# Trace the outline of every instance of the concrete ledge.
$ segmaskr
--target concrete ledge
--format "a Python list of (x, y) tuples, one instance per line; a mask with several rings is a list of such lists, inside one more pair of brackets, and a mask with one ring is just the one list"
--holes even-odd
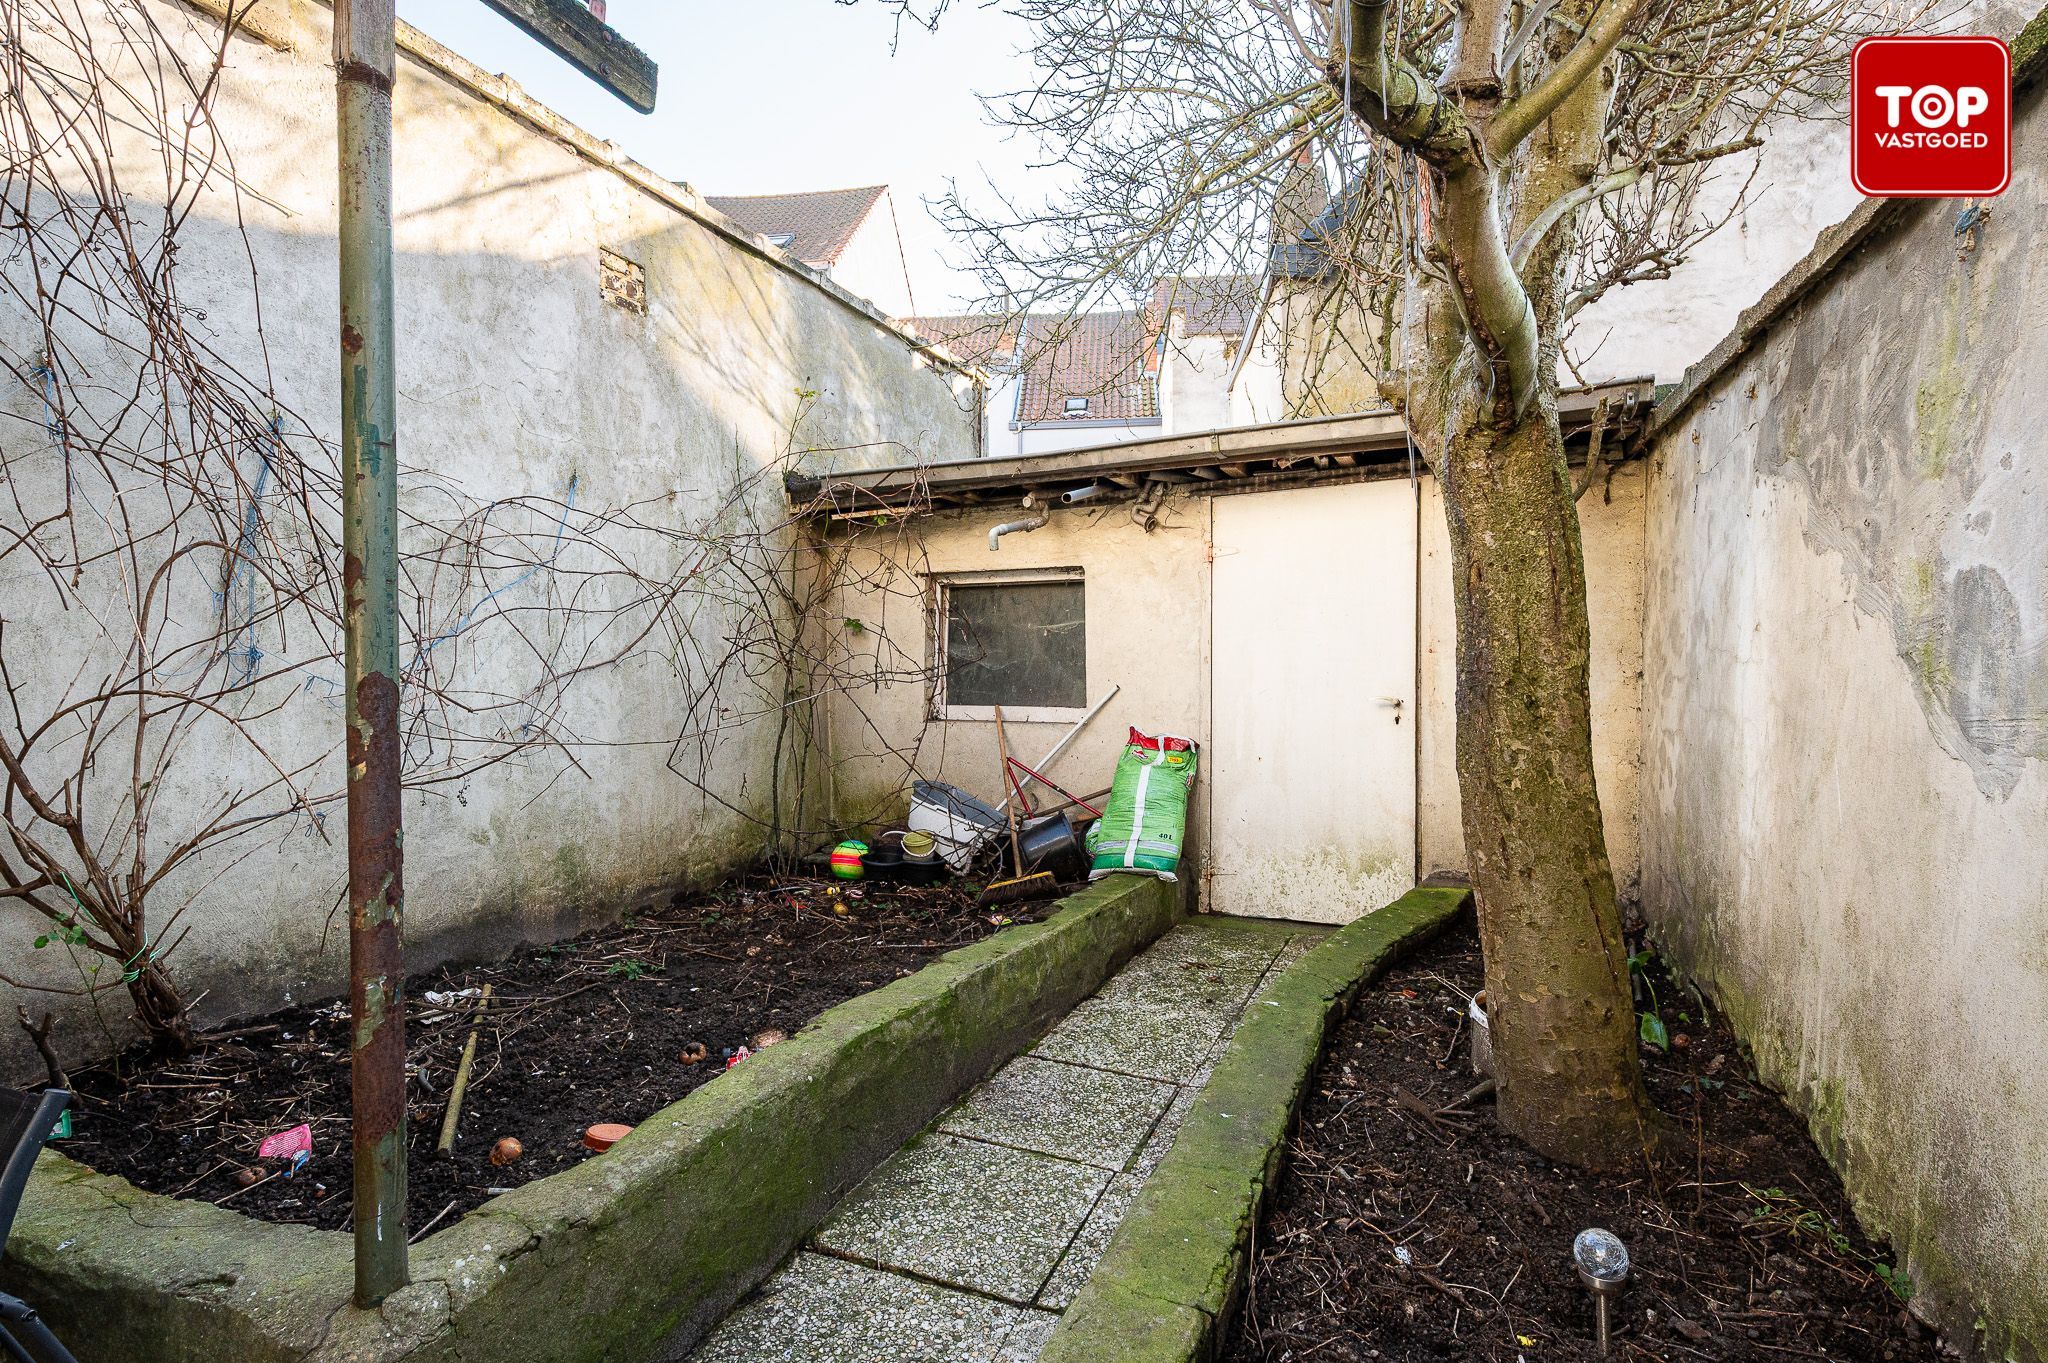
[(1167, 1155), (1139, 1193), (1089, 1280), (1060, 1321), (1039, 1363), (1190, 1363), (1211, 1358), (1243, 1285), (1251, 1238), (1263, 1196), (1278, 1175), (1286, 1136), (1323, 1048), (1326, 1032), (1363, 986), (1409, 949), (1437, 934), (1470, 903), (1468, 889), (1419, 889), (1344, 928), (1302, 958), (1256, 998)]
[(677, 1356), (799, 1243), (853, 1184), (980, 1079), (1032, 1041), (1180, 917), (1178, 888), (1145, 877), (1114, 876), (1064, 901), (1045, 923), (1013, 927), (823, 1014), (795, 1036), (651, 1117), (609, 1153), (495, 1199), (413, 1248), (413, 1284), (372, 1312), (350, 1307), (350, 1238), (340, 1233), (265, 1224), (216, 1207), (149, 1194), (48, 1151), (38, 1163), (0, 1270), (0, 1284), (32, 1301), (79, 1356), (100, 1363), (451, 1360), (627, 1360)]

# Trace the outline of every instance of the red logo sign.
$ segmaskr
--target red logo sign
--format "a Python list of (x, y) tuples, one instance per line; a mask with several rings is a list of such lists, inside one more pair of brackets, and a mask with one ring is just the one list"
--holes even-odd
[(1898, 197), (1986, 197), (2001, 194), (2010, 180), (2010, 54), (2004, 42), (1992, 37), (1872, 37), (1858, 43), (1852, 57), (1852, 179), (1864, 195)]

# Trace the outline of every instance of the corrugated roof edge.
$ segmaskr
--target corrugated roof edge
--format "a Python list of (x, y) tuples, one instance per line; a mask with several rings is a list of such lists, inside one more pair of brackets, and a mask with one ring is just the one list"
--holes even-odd
[[(512, 116), (639, 189), (798, 278), (921, 353), (961, 373), (986, 383), (986, 372), (897, 325), (868, 300), (857, 296), (712, 208), (692, 186), (667, 179), (625, 155), (616, 143), (601, 141), (530, 95), (512, 78), (490, 74), (404, 20), (396, 22), (398, 50), (474, 96)], [(249, 0), (183, 0), (184, 4), (219, 21), (226, 21), (232, 3), (239, 31), (280, 51), (299, 49), (287, 21), (261, 12), (269, 6), (258, 4), (252, 14)]]
[[(1666, 395), (1661, 393), (1647, 434), (1655, 440), (1683, 420), (1697, 402), (1729, 374), (1736, 362), (1769, 334), (1778, 321), (1815, 289), (1826, 283), (1847, 260), (1882, 236), (1921, 217), (1948, 200), (1873, 198), (1865, 200), (1840, 222), (1822, 232), (1813, 249), (1774, 284), (1757, 303), (1742, 312), (1730, 333), (1700, 360), (1688, 368), (1682, 380)], [(2013, 61), (2012, 84), (2015, 104), (2038, 88), (2048, 70), (2048, 8), (2041, 10), (2010, 43)]]

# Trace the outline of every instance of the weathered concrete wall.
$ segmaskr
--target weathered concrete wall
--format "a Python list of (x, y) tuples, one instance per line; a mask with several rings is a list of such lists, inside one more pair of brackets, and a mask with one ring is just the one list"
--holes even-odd
[[(712, 531), (715, 508), (772, 528), (787, 514), (770, 464), (795, 447), (841, 463), (971, 457), (976, 439), (971, 384), (914, 356), (910, 343), (856, 303), (699, 207), (692, 192), (654, 177), (419, 35), (409, 33), (395, 93), (400, 456), (409, 506), (432, 515), (438, 486), (484, 501), (536, 493), (595, 508), (635, 505), (642, 518), (675, 532)], [(686, 697), (735, 620), (732, 607), (690, 596), (634, 663), (576, 679), (560, 716), (578, 765), (539, 752), (406, 804), (412, 963), (553, 935), (651, 885), (726, 868), (759, 850), (773, 751), (772, 724), (749, 719), (718, 736), (703, 797), (669, 770), (667, 744), (688, 721)], [(179, 235), (180, 294), (229, 360), (259, 373), (267, 356), (282, 401), (331, 441), (338, 425), (334, 106), (326, 8), (299, 0), (258, 11), (267, 40), (233, 37), (217, 108), (243, 192), (206, 195)], [(284, 819), (233, 846), (251, 855), (204, 889), (172, 964), (209, 1019), (337, 990), (346, 977), (345, 938), (329, 920), (345, 867), (338, 810), (322, 840), (304, 819)], [(339, 788), (341, 716), (332, 691), (312, 688), (265, 725), (264, 736), (285, 752), (324, 760), (313, 784)], [(9, 636), (89, 649), (92, 626), (9, 560), (0, 569)], [(28, 951), (36, 923), (14, 908), (0, 910), (0, 950), (9, 973), (53, 983), (77, 978), (58, 950)], [(212, 17), (164, 0), (150, 0), (151, 17), (201, 72), (221, 35)], [(601, 245), (644, 265), (650, 306), (638, 317), (599, 297)], [(194, 789), (231, 788), (250, 771), (197, 749), (179, 768)], [(17, 432), (41, 433), (40, 395), (19, 388), (1, 395)], [(487, 638), (453, 667), (510, 666), (516, 642)], [(0, 314), (10, 350), (32, 343), (17, 312)], [(687, 572), (683, 552), (644, 565), (657, 574)], [(83, 1025), (59, 1032), (77, 1048), (104, 1044)], [(251, 258), (263, 288), (260, 338), (249, 281)], [(130, 188), (147, 185), (148, 156), (138, 148)], [(153, 835), (169, 840), (176, 820), (163, 816)], [(167, 905), (199, 880), (167, 886)], [(41, 476), (63, 477), (54, 450)]]
[(1957, 237), (1955, 204), (1868, 204), (1744, 326), (1666, 425), (1655, 447), (1648, 503), (1643, 804), (1644, 904), (1665, 947), (1708, 986), (1754, 1049), (1760, 1072), (1803, 1110), (1870, 1228), (1891, 1237), (1932, 1315), (1989, 1358), (2048, 1358), (2048, 1003), (2048, 473), (2039, 457), (2048, 401), (2039, 377), (2048, 361), (2048, 232), (2033, 209), (2048, 191), (2048, 125), (2038, 95), (2020, 100), (2011, 186), (1972, 241)]
[[(1644, 491), (1648, 477), (1641, 461), (1616, 465), (1612, 482), (1597, 482), (1578, 503), (1587, 571), (1592, 650), (1590, 672), (1595, 770), (1609, 855), (1622, 895), (1633, 894), (1640, 870), (1636, 817), (1641, 760)], [(1418, 702), (1421, 713), (1418, 828), (1423, 872), (1466, 870), (1456, 766), (1456, 682), (1455, 609), (1448, 528), (1439, 484), (1423, 478)]]

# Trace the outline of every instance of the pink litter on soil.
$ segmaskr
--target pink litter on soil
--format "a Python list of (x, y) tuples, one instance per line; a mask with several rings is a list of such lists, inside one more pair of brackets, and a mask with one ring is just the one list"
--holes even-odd
[(264, 1159), (280, 1158), (295, 1159), (301, 1155), (310, 1155), (312, 1151), (312, 1132), (309, 1124), (302, 1124), (296, 1127), (272, 1135), (264, 1139), (259, 1148), (258, 1155)]

